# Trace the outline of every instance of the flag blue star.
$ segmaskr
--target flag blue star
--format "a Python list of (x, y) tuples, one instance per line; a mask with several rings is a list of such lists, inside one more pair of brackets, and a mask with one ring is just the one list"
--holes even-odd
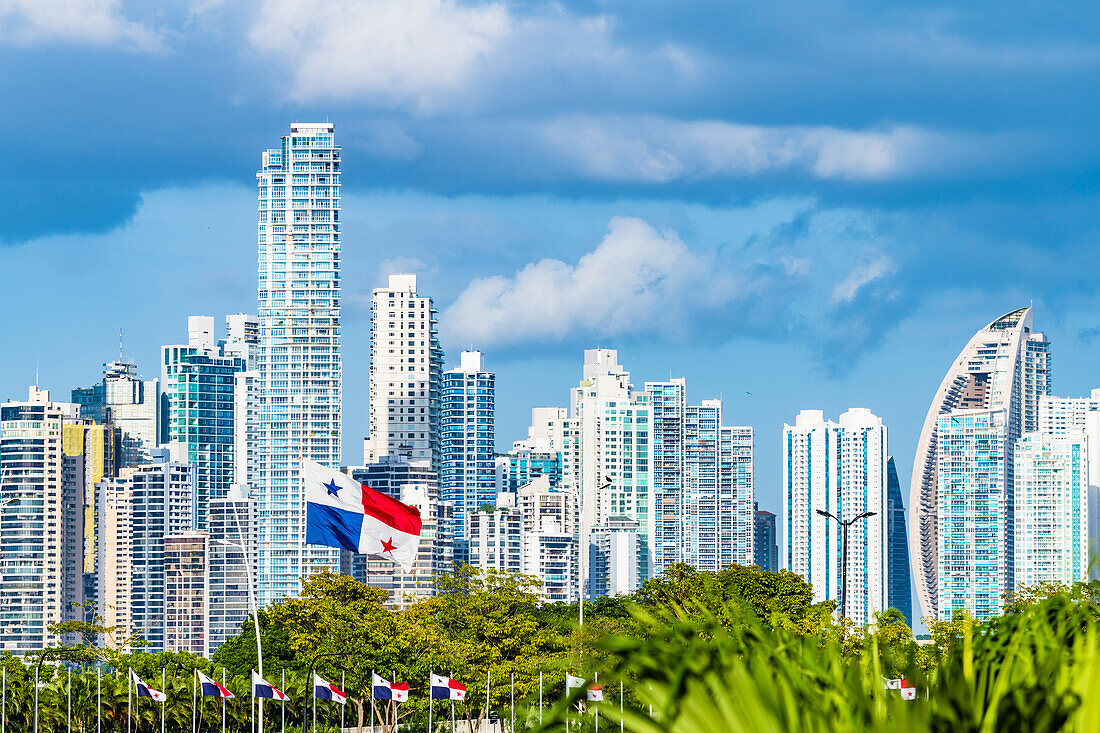
[(334, 478), (328, 482), (323, 484), (326, 488), (329, 495), (338, 496), (338, 492), (342, 487), (337, 486)]

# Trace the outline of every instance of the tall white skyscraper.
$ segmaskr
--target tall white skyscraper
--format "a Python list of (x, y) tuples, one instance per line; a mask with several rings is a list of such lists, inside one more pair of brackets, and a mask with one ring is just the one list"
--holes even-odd
[[(944, 424), (941, 418), (957, 410), (1003, 410), (1005, 415), (1005, 449), (1002, 456), (1005, 477), (1003, 514), (1005, 551), (1010, 558), (1013, 550), (1013, 471), (1012, 451), (1020, 435), (1039, 429), (1039, 397), (1050, 393), (1050, 344), (1042, 333), (1033, 331), (1031, 308), (1020, 308), (996, 319), (974, 335), (952, 364), (936, 392), (926, 416), (916, 451), (910, 485), (909, 534), (914, 581), (922, 617), (942, 618), (938, 593), (944, 584), (938, 573), (945, 564), (937, 557), (942, 546), (939, 525), (941, 514), (938, 499), (942, 486), (938, 478), (940, 459), (938, 428)], [(951, 469), (956, 478), (970, 476), (975, 478), (974, 491), (984, 494), (988, 488), (979, 469), (970, 470), (953, 460)], [(1008, 562), (1005, 572), (1011, 575), (1015, 568)], [(947, 506), (944, 511), (953, 515), (955, 510)], [(953, 492), (963, 491), (966, 487), (954, 487)], [(1010, 576), (1004, 580), (1011, 585)]]
[(648, 394), (633, 389), (629, 373), (618, 364), (616, 350), (595, 349), (586, 351), (582, 379), (579, 385), (571, 390), (571, 412), (565, 428), (565, 439), (563, 487), (576, 491), (580, 500), (581, 564), (581, 581), (585, 587), (593, 586), (588, 571), (588, 552), (583, 549), (590, 537), (592, 528), (604, 524), (610, 517), (625, 517), (638, 523), (640, 553), (638, 569), (640, 581), (650, 577), (653, 571), (653, 540), (655, 533), (650, 475), (652, 414)]
[(846, 616), (861, 624), (872, 623), (876, 613), (888, 608), (887, 500), (887, 427), (866, 408), (852, 408), (841, 415), (838, 422), (826, 421), (821, 411), (807, 410), (800, 412), (794, 425), (783, 426), (783, 519), (785, 530), (781, 554), (784, 567), (802, 576), (813, 586), (815, 602), (840, 599), (844, 569), (842, 565), (842, 531), (835, 520), (816, 514), (820, 509), (846, 521), (868, 510), (876, 515), (851, 524), (848, 535)]
[(1015, 454), (1015, 567), (1014, 580), (1017, 588), (1047, 582), (1067, 585), (1088, 580), (1090, 560), (1088, 536), (1088, 513), (1089, 437), (1079, 431), (1059, 434), (1027, 433), (1017, 443)]
[(716, 572), (733, 564), (747, 565), (754, 563), (753, 486), (753, 428), (724, 426), (721, 400), (705, 400), (699, 405), (687, 405), (686, 382), (683, 378), (662, 382), (648, 382), (646, 388), (653, 415), (651, 480), (653, 485), (654, 537), (654, 572), (658, 574), (674, 563), (686, 563), (698, 569)]
[(439, 436), (440, 406), (443, 353), (437, 335), (437, 313), (430, 298), (418, 294), (416, 274), (391, 274), (387, 287), (375, 289), (373, 293), (370, 380), (370, 433), (364, 442), (364, 464), (371, 464), (390, 454), (404, 456), (415, 461), (428, 461), (437, 471), (441, 463)]
[(49, 392), (31, 385), (27, 402), (7, 402), (0, 406), (0, 650), (20, 654), (57, 644), (61, 640), (47, 629), (52, 624), (79, 617), (71, 604), (83, 601), (83, 579), (84, 489), (81, 471), (75, 471), (83, 450), (83, 443), (64, 445), (79, 433), (82, 422), (77, 404), (51, 402)]
[(236, 479), (251, 486), (256, 500), (255, 554), (257, 602), (263, 606), (298, 591), (301, 578), (323, 569), (339, 570), (339, 550), (305, 545), (302, 461), (307, 458), (334, 469), (339, 467), (341, 452), (340, 269), (340, 148), (335, 143), (332, 123), (293, 123), (279, 148), (265, 150), (258, 174), (258, 342), (256, 346), (256, 402), (255, 466), (250, 475)]
[[(1088, 514), (1089, 558), (1100, 555), (1100, 389), (1093, 389), (1087, 398), (1068, 398), (1045, 395), (1039, 397), (1039, 432), (1048, 435), (1062, 435), (1070, 433), (1083, 432), (1088, 436)], [(1090, 579), (1100, 579), (1100, 562), (1090, 564)]]

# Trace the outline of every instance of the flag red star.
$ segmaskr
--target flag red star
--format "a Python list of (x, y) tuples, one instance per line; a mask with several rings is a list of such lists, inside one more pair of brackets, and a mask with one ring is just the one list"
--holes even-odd
[(389, 540), (383, 540), (382, 545), (381, 552), (391, 552), (397, 549), (393, 542), (392, 536)]

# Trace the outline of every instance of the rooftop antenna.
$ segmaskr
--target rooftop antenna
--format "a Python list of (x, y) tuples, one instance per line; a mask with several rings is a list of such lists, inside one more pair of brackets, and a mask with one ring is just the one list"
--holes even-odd
[(36, 360), (35, 384), (36, 389), (40, 388), (39, 387), (39, 362), (40, 361)]
[(120, 324), (119, 335), (119, 362), (121, 363), (123, 360), (123, 329)]

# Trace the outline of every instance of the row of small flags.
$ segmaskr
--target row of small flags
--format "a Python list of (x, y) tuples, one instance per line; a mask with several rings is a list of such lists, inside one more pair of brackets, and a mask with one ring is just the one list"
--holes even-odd
[[(456, 700), (465, 700), (466, 687), (454, 679), (431, 673), (430, 677), (431, 699)], [(373, 698), (398, 702), (407, 702), (409, 694), (409, 683), (390, 682), (376, 674), (372, 674)], [(314, 673), (313, 677), (315, 697), (344, 705), (348, 696), (335, 685)], [(287, 702), (290, 697), (252, 670), (253, 697)], [(231, 699), (235, 697), (234, 693), (200, 671), (196, 670), (201, 696)], [(157, 702), (164, 702), (167, 698), (166, 693), (153, 688), (139, 677), (135, 671), (129, 671), (138, 696), (150, 698)], [(584, 683), (580, 678), (568, 676), (569, 687), (574, 687)]]

